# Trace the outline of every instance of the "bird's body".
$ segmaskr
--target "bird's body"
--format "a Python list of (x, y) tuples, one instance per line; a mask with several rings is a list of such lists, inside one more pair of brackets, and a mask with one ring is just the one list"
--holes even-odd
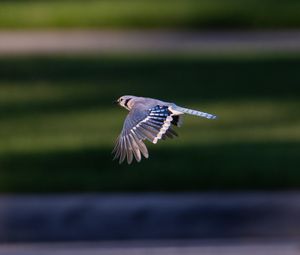
[(172, 138), (178, 134), (172, 129), (172, 124), (176, 126), (180, 126), (182, 122), (182, 115), (185, 113), (210, 119), (214, 119), (217, 117), (211, 114), (185, 108), (177, 106), (176, 104), (150, 98), (131, 96), (123, 96), (117, 100), (117, 103), (129, 111), (124, 123), (122, 131), (117, 140), (113, 153), (115, 153), (115, 159), (119, 157), (119, 163), (122, 163), (127, 156), (128, 165), (133, 161), (133, 155), (138, 162), (142, 159), (142, 154), (145, 158), (149, 157), (148, 151), (143, 141), (146, 139), (155, 144), (161, 139)]

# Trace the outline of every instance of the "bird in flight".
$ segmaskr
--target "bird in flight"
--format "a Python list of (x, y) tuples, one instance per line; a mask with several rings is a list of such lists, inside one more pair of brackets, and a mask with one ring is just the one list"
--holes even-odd
[(217, 119), (215, 115), (203, 112), (177, 106), (176, 104), (150, 98), (140, 97), (127, 95), (119, 98), (115, 103), (130, 111), (129, 112), (124, 122), (122, 131), (121, 132), (117, 139), (113, 152), (115, 154), (114, 159), (119, 159), (120, 164), (127, 158), (128, 165), (132, 163), (134, 157), (139, 162), (142, 160), (142, 155), (146, 158), (150, 157), (148, 151), (143, 141), (147, 140), (155, 144), (161, 139), (172, 138), (179, 135), (173, 130), (172, 125), (180, 127), (182, 123), (182, 114), (188, 114), (210, 119)]

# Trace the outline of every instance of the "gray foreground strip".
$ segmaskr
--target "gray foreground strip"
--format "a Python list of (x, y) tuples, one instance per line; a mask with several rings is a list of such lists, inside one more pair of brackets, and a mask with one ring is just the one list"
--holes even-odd
[(282, 241), (259, 241), (223, 240), (211, 240), (207, 242), (203, 242), (189, 241), (179, 242), (175, 240), (170, 241), (150, 242), (121, 242), (99, 243), (45, 243), (41, 244), (37, 243), (21, 244), (14, 244), (0, 245), (0, 255), (85, 255), (99, 255), (103, 254), (108, 255), (190, 255), (246, 255), (296, 255), (300, 254), (300, 242)]
[(0, 55), (21, 54), (51, 54), (55, 53), (60, 54), (65, 53), (69, 54), (74, 53), (156, 53), (211, 53), (270, 52), (300, 52), (300, 30), (282, 31), (227, 31), (220, 32), (174, 31), (147, 30), (137, 31), (133, 30), (125, 31), (80, 31), (73, 30), (69, 31), (0, 31)]
[(198, 193), (166, 194), (162, 193), (116, 194), (56, 195), (34, 195), (0, 196), (0, 242), (68, 241), (85, 240), (89, 241), (110, 240), (174, 239), (223, 238), (300, 238), (300, 193), (293, 192), (279, 193)]

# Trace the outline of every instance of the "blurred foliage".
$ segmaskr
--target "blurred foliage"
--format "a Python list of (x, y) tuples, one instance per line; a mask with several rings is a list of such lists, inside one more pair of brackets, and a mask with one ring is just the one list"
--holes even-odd
[(0, 28), (4, 29), (11, 28), (21, 29), (24, 28), (32, 28), (36, 29), (47, 28), (192, 28), (196, 29), (227, 28), (296, 28), (300, 26), (300, 14), (299, 16), (300, 2), (297, 0), (288, 0), (284, 1), (268, 0), (196, 0), (165, 0), (163, 1), (153, 0), (61, 0), (2, 0), (0, 3)]
[[(124, 56), (29, 57), (0, 58), (0, 192), (35, 192), (122, 191), (179, 191), (257, 189), (291, 189), (300, 187), (299, 157), (300, 149), (300, 86), (300, 58), (296, 56), (265, 57), (255, 56), (225, 56), (221, 57), (197, 56)], [(181, 105), (217, 114), (219, 119), (214, 121), (187, 116), (183, 127), (177, 130), (180, 136), (178, 139), (161, 142), (154, 146), (149, 144), (150, 159), (131, 165), (120, 165), (112, 159), (111, 151), (114, 141), (121, 129), (126, 112), (110, 103), (124, 93), (153, 97), (175, 102)]]

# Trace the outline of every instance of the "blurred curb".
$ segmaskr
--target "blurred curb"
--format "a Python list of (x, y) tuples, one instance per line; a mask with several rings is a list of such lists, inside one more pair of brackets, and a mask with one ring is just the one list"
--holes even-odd
[(135, 194), (107, 194), (67, 195), (34, 195), (0, 196), (0, 242), (17, 241), (66, 241), (89, 240), (152, 239), (200, 238), (246, 238), (250, 237), (269, 238), (300, 238), (300, 193), (287, 193), (182, 193), (172, 194), (157, 193)]
[(128, 53), (148, 53), (153, 54), (158, 53), (171, 54), (178, 53), (182, 54), (207, 53), (213, 54), (224, 53), (300, 53), (300, 29), (290, 30), (275, 31), (269, 30), (247, 31), (202, 31), (202, 32), (178, 30), (133, 30), (125, 31), (93, 30), (37, 31), (0, 31), (0, 56), (19, 55), (60, 54), (85, 54)]

